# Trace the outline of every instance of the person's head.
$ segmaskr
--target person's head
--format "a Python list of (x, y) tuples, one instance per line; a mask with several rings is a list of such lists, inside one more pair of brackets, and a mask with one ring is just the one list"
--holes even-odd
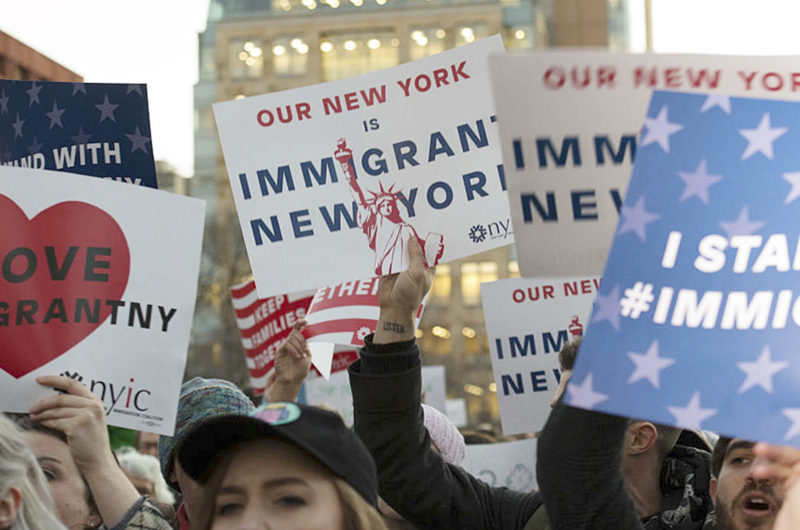
[(159, 435), (155, 433), (140, 431), (136, 431), (134, 435), (134, 447), (140, 454), (151, 455), (157, 458), (158, 456), (158, 449)]
[(50, 493), (60, 520), (67, 528), (77, 528), (98, 527), (102, 521), (89, 488), (72, 457), (65, 434), (57, 430), (48, 428), (30, 420), (28, 415), (11, 415), (12, 419), (22, 431), (23, 437), (35, 456), (48, 484)]
[(254, 407), (252, 401), (232, 383), (219, 379), (205, 379), (196, 377), (182, 385), (179, 399), (174, 437), (160, 436), (158, 444), (161, 471), (165, 480), (182, 494), (183, 503), (190, 521), (195, 518), (199, 485), (181, 468), (176, 450), (186, 433), (196, 424), (215, 416), (235, 414), (247, 415)]
[(159, 461), (155, 456), (142, 454), (128, 446), (117, 451), (117, 458), (120, 466), (140, 494), (146, 495), (161, 503), (169, 505), (173, 504), (175, 500), (174, 495), (167, 485), (160, 471)]
[(755, 456), (753, 449), (754, 443), (739, 439), (720, 437), (715, 446), (712, 457), (712, 476), (710, 492), (714, 502), (719, 530), (769, 530), (773, 528), (777, 513), (783, 502), (785, 492), (783, 484), (777, 484), (770, 480), (755, 480), (752, 473)]
[(578, 350), (584, 337), (578, 337), (566, 343), (558, 354), (558, 363), (561, 370), (561, 374), (558, 381), (558, 387), (550, 404), (551, 407), (555, 407), (564, 392), (567, 388), (567, 384), (572, 376), (572, 370), (575, 366), (575, 361), (578, 357)]
[(317, 408), (291, 403), (271, 403), (258, 408), (249, 415), (228, 415), (209, 419), (195, 426), (185, 437), (178, 449), (178, 462), (188, 475), (203, 485), (201, 509), (193, 528), (221, 530), (246, 526), (291, 529), (367, 530), (384, 528), (377, 507), (377, 471), (369, 453), (357, 436), (347, 428), (337, 415)]
[(31, 530), (41, 528), (64, 530), (64, 527), (56, 515), (45, 477), (37, 461), (36, 457), (27, 445), (19, 430), (8, 418), (0, 413), (0, 530)]
[(673, 449), (683, 429), (659, 424), (648, 421), (631, 419), (628, 424), (625, 440), (623, 458), (623, 466), (637, 466), (639, 462), (653, 468), (660, 468), (669, 452)]
[(424, 425), (429, 433), (433, 447), (442, 457), (445, 462), (455, 465), (460, 465), (465, 456), (465, 441), (463, 435), (447, 416), (435, 408), (425, 404), (421, 404), (424, 415)]

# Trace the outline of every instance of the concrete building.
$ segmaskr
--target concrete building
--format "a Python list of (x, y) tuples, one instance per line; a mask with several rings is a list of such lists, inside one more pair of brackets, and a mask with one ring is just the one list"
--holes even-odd
[[(250, 271), (225, 169), (218, 144), (211, 103), (334, 80), (393, 66), (499, 33), (509, 51), (555, 46), (607, 46), (613, 41), (622, 49), (626, 0), (273, 0), (268, 4), (255, 0), (211, 0), (207, 30), (200, 35), (200, 77), (195, 89), (195, 173), (191, 193), (208, 201), (206, 235), (199, 296), (188, 376), (216, 374), (247, 386), (247, 372), (227, 288), (249, 277)], [(488, 345), (480, 300), (480, 283), (519, 275), (513, 246), (439, 266), (427, 310), (418, 333), (426, 364), (446, 365), (448, 397), (466, 397), (470, 423), (499, 422)], [(614, 24), (620, 27), (608, 34)]]

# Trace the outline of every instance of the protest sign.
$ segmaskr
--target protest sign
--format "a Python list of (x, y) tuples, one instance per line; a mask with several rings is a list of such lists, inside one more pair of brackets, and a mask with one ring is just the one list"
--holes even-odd
[(481, 284), (481, 293), (494, 376), (504, 435), (541, 431), (549, 414), (550, 406), (561, 377), (558, 353), (568, 341), (582, 335), (599, 283), (599, 278), (567, 278), (539, 280), (517, 278)]
[(26, 412), (35, 401), (54, 393), (34, 382), (38, 375), (63, 374), (84, 382), (104, 403), (108, 424), (172, 435), (196, 297), (205, 203), (198, 200), (136, 186), (127, 187), (83, 176), (42, 170), (0, 167), (0, 312), (0, 402), (4, 411)]
[[(252, 387), (260, 395), (273, 368), (275, 355), (280, 345), (289, 334), (295, 322), (305, 319), (308, 325), (302, 329), (311, 351), (313, 365), (320, 374), (327, 379), (332, 372), (345, 369), (358, 356), (354, 348), (364, 347), (364, 338), (375, 331), (380, 311), (377, 294), (380, 278), (376, 277), (317, 289), (313, 294), (306, 292), (259, 299), (254, 280), (231, 288), (231, 294), (248, 366), (250, 370)], [(424, 309), (424, 301), (416, 315), (417, 325)]]
[[(349, 381), (349, 377), (346, 371), (330, 374), (329, 380), (322, 378), (309, 379), (304, 384), (304, 393), (306, 402), (311, 405), (322, 405), (334, 408), (341, 414), (347, 426), (353, 426), (353, 417), (352, 394)], [(423, 366), (422, 371), (422, 393), (424, 397), (423, 402), (441, 411), (446, 413), (445, 394), (445, 372), (443, 366)]]
[(512, 243), (502, 165), (488, 75), (487, 55), (503, 52), (501, 38), (497, 36), (386, 70), (324, 84), (215, 104), (213, 108), (247, 251), (261, 297), (397, 272), (407, 268), (407, 243), (412, 236), (420, 242), (429, 266)]
[(569, 404), (691, 429), (700, 428), (747, 439), (800, 445), (800, 367), (794, 350), (800, 338), (798, 226), (800, 186), (800, 103), (661, 92), (655, 92), (647, 114), (644, 136), (637, 158), (607, 266), (566, 399)]
[(146, 84), (111, 84), (0, 80), (0, 163), (13, 166), (63, 171), (110, 179), (122, 182), (157, 188), (156, 173), (152, 149)]
[(300, 293), (282, 295), (260, 299), (253, 281), (231, 287), (231, 297), (250, 375), (251, 388), (255, 396), (259, 396), (263, 394), (269, 376), (273, 370), (275, 355), (279, 346), (289, 335), (295, 322), (304, 318), (313, 296), (311, 291)]
[(469, 423), (466, 402), (465, 398), (454, 398), (452, 399), (446, 399), (446, 414), (453, 424), (460, 428), (468, 425)]
[(493, 487), (507, 487), (516, 491), (531, 492), (537, 489), (536, 470), (536, 439), (525, 439), (517, 441), (488, 444), (467, 445), (465, 458), (461, 465), (466, 471)]
[[(600, 274), (604, 267), (631, 171), (632, 160), (640, 148), (656, 140), (639, 136), (652, 89), (660, 89), (771, 98), (799, 99), (800, 80), (797, 57), (757, 57), (639, 54), (621, 54), (593, 51), (538, 51), (526, 56), (492, 57), (490, 61), (511, 212), (521, 274), (525, 277), (552, 277)], [(726, 109), (711, 101), (718, 113)]]

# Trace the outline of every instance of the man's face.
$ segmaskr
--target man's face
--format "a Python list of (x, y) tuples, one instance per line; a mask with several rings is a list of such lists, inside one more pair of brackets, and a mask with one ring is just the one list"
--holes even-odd
[(141, 432), (139, 436), (137, 449), (139, 453), (158, 457), (158, 443), (159, 435), (155, 433)]
[(752, 469), (755, 458), (753, 450), (753, 443), (734, 438), (728, 446), (718, 479), (712, 479), (711, 490), (717, 516), (717, 529), (722, 530), (771, 530), (783, 500), (785, 492), (782, 486), (776, 486), (772, 481), (755, 481), (752, 476)]

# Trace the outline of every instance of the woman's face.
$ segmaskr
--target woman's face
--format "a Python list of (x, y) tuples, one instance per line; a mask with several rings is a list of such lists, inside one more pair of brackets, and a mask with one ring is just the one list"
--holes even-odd
[(87, 492), (85, 484), (76, 466), (66, 443), (48, 434), (28, 430), (24, 435), (26, 441), (33, 451), (48, 482), (50, 492), (60, 519), (69, 528), (81, 528), (89, 523), (92, 516), (91, 510), (87, 502)]
[(266, 439), (250, 442), (240, 447), (225, 474), (215, 501), (212, 530), (247, 529), (294, 530), (342, 530), (344, 518), (340, 499), (330, 472), (318, 462), (295, 447), (277, 440)]

